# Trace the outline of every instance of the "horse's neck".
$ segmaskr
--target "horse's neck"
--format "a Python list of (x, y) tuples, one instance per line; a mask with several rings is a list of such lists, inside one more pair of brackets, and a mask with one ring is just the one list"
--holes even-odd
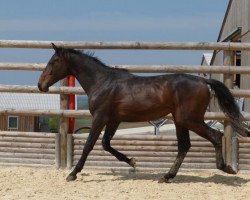
[(81, 62), (81, 58), (78, 58), (78, 59), (72, 62), (72, 66), (70, 66), (72, 75), (74, 75), (78, 81), (85, 91), (88, 96), (94, 87), (100, 80), (100, 76), (102, 76), (102, 73), (105, 77), (105, 69), (100, 65), (102, 64), (97, 63), (93, 60), (88, 60), (87, 62), (83, 60)]

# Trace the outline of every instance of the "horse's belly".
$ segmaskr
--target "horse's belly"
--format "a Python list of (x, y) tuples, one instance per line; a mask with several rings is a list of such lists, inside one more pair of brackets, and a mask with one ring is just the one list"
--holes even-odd
[(138, 122), (155, 120), (161, 118), (162, 118), (167, 115), (171, 112), (171, 109), (167, 107), (156, 108), (140, 109), (137, 107), (133, 107), (135, 108), (127, 108), (119, 109), (117, 112), (116, 118), (120, 120), (118, 121), (131, 122)]

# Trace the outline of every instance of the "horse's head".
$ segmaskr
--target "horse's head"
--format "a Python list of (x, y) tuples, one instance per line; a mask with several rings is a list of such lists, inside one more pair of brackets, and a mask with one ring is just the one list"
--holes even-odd
[(57, 82), (58, 81), (64, 78), (69, 74), (64, 53), (65, 50), (62, 48), (56, 47), (56, 45), (52, 43), (52, 45), (55, 51), (54, 55), (52, 56), (43, 72), (42, 73), (39, 79), (38, 86), (39, 90), (45, 92), (47, 92), (50, 86)]

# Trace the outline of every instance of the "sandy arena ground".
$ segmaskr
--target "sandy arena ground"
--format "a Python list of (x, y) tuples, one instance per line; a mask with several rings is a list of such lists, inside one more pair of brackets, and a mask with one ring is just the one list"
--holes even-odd
[(65, 179), (69, 171), (57, 170), (53, 168), (36, 168), (14, 167), (0, 167), (0, 199), (3, 200), (74, 200), (82, 199), (87, 200), (97, 200), (101, 199), (106, 200), (131, 200), (157, 200), (162, 199), (179, 200), (183, 199), (188, 200), (200, 199), (205, 200), (211, 199), (212, 200), (245, 200), (250, 199), (250, 173), (240, 173), (235, 176), (222, 173), (218, 171), (203, 171), (181, 172), (172, 183), (164, 184), (158, 184), (157, 180), (163, 175), (156, 173), (145, 173), (113, 172), (109, 170), (93, 170), (85, 169), (82, 173), (78, 175), (78, 179), (74, 182), (67, 183)]

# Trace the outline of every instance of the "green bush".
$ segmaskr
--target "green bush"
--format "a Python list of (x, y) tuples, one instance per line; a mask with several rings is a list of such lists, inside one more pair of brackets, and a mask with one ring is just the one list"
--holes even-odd
[(60, 118), (49, 118), (49, 123), (50, 131), (53, 132), (58, 132), (59, 126), (59, 124)]

